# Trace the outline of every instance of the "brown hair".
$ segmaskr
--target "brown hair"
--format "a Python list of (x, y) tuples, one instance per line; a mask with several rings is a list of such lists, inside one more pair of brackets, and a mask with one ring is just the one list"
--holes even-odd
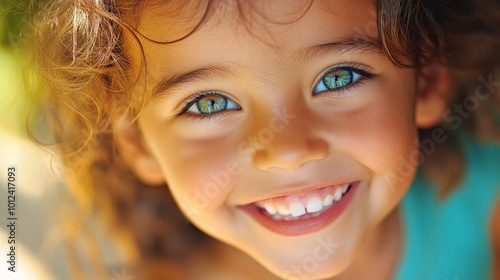
[[(137, 116), (150, 97), (130, 90), (136, 84), (126, 75), (129, 63), (122, 44), (122, 32), (126, 30), (140, 37), (134, 26), (140, 19), (141, 1), (113, 0), (53, 0), (34, 2), (30, 21), (33, 40), (29, 40), (30, 70), (37, 75), (36, 89), (30, 90), (33, 109), (28, 130), (38, 144), (54, 147), (67, 168), (68, 189), (77, 203), (75, 215), (78, 221), (87, 221), (95, 209), (104, 217), (111, 232), (132, 242), (129, 250), (136, 260), (163, 258), (175, 261), (185, 258), (196, 245), (201, 234), (188, 225), (174, 206), (167, 188), (148, 188), (134, 176), (123, 161), (114, 144), (111, 121), (113, 111)], [(492, 1), (482, 0), (453, 2), (441, 0), (379, 0), (378, 4), (378, 37), (383, 50), (400, 67), (420, 67), (434, 63), (444, 64), (453, 70), (457, 90), (456, 103), (474, 93), (479, 78), (498, 73), (500, 58), (496, 51), (500, 46), (500, 7)], [(439, 146), (435, 155), (425, 160), (424, 169), (441, 184), (443, 194), (449, 192), (458, 180), (456, 168), (440, 160), (454, 158), (460, 148), (454, 141), (448, 141), (446, 145)], [(500, 138), (496, 116), (500, 99), (496, 90), (491, 102), (484, 104), (467, 121), (467, 127), (482, 138)], [(82, 222), (67, 223), (68, 240), (74, 237), (84, 230)], [(34, 129), (40, 122), (51, 132), (49, 138), (40, 137), (40, 129)], [(199, 20), (193, 31), (207, 18), (214, 1), (208, 0), (207, 10)], [(426, 137), (428, 131), (421, 131), (421, 137)], [(453, 129), (444, 127), (453, 134)], [(411, 63), (402, 63), (409, 59)]]

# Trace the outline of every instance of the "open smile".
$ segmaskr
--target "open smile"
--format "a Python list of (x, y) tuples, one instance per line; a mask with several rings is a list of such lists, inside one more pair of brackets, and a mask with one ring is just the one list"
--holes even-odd
[(285, 196), (272, 198), (259, 201), (240, 207), (258, 222), (269, 230), (282, 235), (293, 236), (306, 234), (318, 231), (330, 224), (346, 209), (353, 197), (359, 185), (359, 181), (339, 185), (329, 186), (306, 193), (298, 195)]

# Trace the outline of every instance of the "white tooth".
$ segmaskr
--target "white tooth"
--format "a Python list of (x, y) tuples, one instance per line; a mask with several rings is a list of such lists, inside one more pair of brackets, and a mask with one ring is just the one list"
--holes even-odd
[(342, 195), (342, 189), (340, 188), (338, 188), (335, 193), (334, 195), (334, 199), (335, 201), (339, 201), (341, 199)]
[(325, 198), (323, 202), (323, 206), (328, 206), (332, 205), (334, 200), (334, 196), (330, 194), (328, 194)]
[(278, 220), (276, 221), (282, 220), (282, 216), (281, 216), (277, 214), (275, 215), (273, 215), (272, 218), (274, 220)]
[(314, 213), (319, 211), (323, 208), (323, 204), (322, 200), (318, 197), (313, 197), (308, 200), (307, 206), (306, 208), (308, 213)]
[(342, 189), (342, 193), (346, 193), (347, 190), (349, 186), (349, 184), (346, 184)]
[(265, 211), (272, 215), (276, 214), (278, 211), (274, 205), (270, 202), (266, 202), (268, 203), (265, 203), (264, 207)]
[(291, 202), (289, 209), (290, 207), (290, 213), (293, 217), (297, 217), (302, 215), (306, 213), (305, 208), (305, 207), (302, 203), (298, 202), (293, 202), (292, 204)]
[(285, 216), (290, 215), (290, 213), (289, 209), (282, 205), (279, 205), (277, 208), (277, 210), (279, 214), (280, 215)]

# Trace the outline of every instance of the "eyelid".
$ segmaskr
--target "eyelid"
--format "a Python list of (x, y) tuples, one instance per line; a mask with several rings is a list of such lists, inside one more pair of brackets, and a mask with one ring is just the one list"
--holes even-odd
[(219, 92), (210, 90), (210, 91), (197, 92), (197, 93), (189, 95), (189, 96), (181, 101), (181, 105), (182, 109), (175, 115), (179, 116), (183, 114), (197, 101), (202, 98), (206, 96), (217, 94), (219, 94), (224, 95), (220, 93)]
[[(313, 96), (319, 94), (323, 92), (339, 92), (351, 88), (361, 81), (360, 80), (373, 78), (376, 75), (372, 73), (372, 68), (368, 66), (362, 64), (356, 63), (347, 63), (345, 64), (339, 64), (331, 66), (322, 71), (317, 77), (314, 82), (312, 92)], [(315, 93), (315, 89), (322, 80), (325, 75), (330, 72), (336, 70), (346, 70), (351, 71), (362, 76), (356, 81), (344, 87), (337, 89), (328, 90)]]
[(328, 67), (319, 74), (318, 77), (320, 77), (333, 70), (342, 69), (356, 70), (357, 71), (364, 72), (368, 73), (374, 71), (373, 68), (363, 64), (359, 63), (339, 63), (341, 64), (336, 64)]
[(193, 95), (191, 95), (182, 101), (182, 108), (179, 113), (176, 114), (177, 117), (186, 116), (194, 117), (199, 119), (208, 118), (212, 118), (218, 115), (220, 115), (232, 110), (224, 110), (210, 114), (200, 114), (188, 113), (188, 110), (198, 101), (203, 98), (207, 96), (215, 95), (219, 95), (223, 97), (236, 104), (241, 109), (240, 105), (226, 94), (220, 91), (214, 90), (210, 90), (208, 91), (204, 91), (196, 93)]

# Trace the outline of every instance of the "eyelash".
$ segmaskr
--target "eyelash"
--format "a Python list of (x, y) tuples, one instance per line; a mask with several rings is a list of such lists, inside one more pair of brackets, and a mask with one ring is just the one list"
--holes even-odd
[[(324, 93), (333, 93), (337, 96), (342, 96), (344, 92), (349, 91), (360, 85), (363, 80), (368, 79), (375, 77), (375, 75), (365, 70), (361, 69), (364, 66), (357, 64), (349, 65), (334, 66), (327, 69), (322, 72), (319, 77), (314, 84), (314, 87), (312, 91), (312, 95), (315, 96)], [(323, 79), (325, 76), (327, 74), (334, 71), (338, 71), (339, 70), (343, 70), (351, 72), (356, 74), (360, 76), (356, 81), (352, 81), (349, 85), (344, 86), (337, 89), (329, 89), (319, 92), (315, 92), (316, 88), (318, 87), (319, 83), (323, 82)]]
[(177, 117), (181, 117), (192, 118), (199, 120), (210, 120), (216, 117), (220, 117), (232, 110), (224, 110), (210, 114), (194, 114), (187, 112), (195, 103), (199, 101), (203, 98), (209, 96), (215, 95), (219, 95), (229, 100), (232, 100), (224, 94), (220, 92), (216, 91), (207, 91), (205, 92), (200, 92), (193, 95), (186, 101), (185, 101), (183, 106), (181, 110), (177, 115)]

